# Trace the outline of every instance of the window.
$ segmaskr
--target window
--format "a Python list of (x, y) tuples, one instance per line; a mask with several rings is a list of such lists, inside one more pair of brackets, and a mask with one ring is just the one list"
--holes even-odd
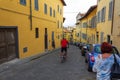
[(88, 23), (88, 27), (91, 28), (91, 20), (89, 20)]
[(60, 13), (62, 16), (62, 9), (60, 9)]
[(47, 14), (47, 4), (44, 4), (44, 13)]
[(113, 9), (113, 2), (112, 0), (109, 4), (109, 11), (108, 20), (111, 20), (112, 19)]
[(20, 4), (25, 5), (26, 5), (26, 0), (20, 0)]
[(93, 18), (92, 16), (91, 23), (91, 28), (95, 28), (96, 26), (96, 16), (94, 16)]
[(38, 1), (39, 0), (34, 0), (35, 6), (35, 10), (39, 10)]
[(59, 11), (59, 4), (58, 6), (58, 13)]
[(85, 41), (87, 38), (87, 34), (83, 33), (82, 32), (82, 37)]
[(102, 32), (101, 31), (100, 36), (101, 42), (100, 40), (101, 44), (104, 40), (104, 32)]
[(101, 12), (100, 11), (98, 12), (97, 21), (98, 23), (101, 22)]
[(53, 10), (53, 17), (57, 16), (56, 15), (55, 10)]
[(87, 22), (84, 22), (83, 24), (83, 28), (87, 28)]
[(105, 20), (105, 19), (106, 7), (104, 7), (103, 9), (102, 7), (101, 17), (101, 21), (104, 22)]
[(35, 37), (38, 38), (39, 38), (39, 28), (35, 28)]
[(52, 8), (50, 6), (50, 16), (52, 16)]

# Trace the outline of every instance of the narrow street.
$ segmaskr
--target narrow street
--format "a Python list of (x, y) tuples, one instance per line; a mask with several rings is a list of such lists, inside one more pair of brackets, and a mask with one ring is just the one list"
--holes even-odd
[(60, 63), (59, 61), (59, 57), (60, 49), (50, 54), (48, 54), (39, 58), (37, 58), (21, 65), (15, 66), (10, 69), (7, 70), (0, 73), (0, 80), (96, 80), (95, 77), (95, 73), (88, 72), (87, 70), (87, 66), (85, 62), (84, 61), (84, 57), (80, 55), (80, 51), (78, 47), (74, 46), (70, 46), (68, 49), (68, 58), (66, 62), (64, 63)]

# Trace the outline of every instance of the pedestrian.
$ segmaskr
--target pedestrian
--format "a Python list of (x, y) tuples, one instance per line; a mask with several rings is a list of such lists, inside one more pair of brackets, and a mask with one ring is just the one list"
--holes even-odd
[[(64, 56), (62, 55), (64, 54), (65, 58), (67, 55), (67, 50), (68, 42), (64, 37), (61, 41), (61, 52), (60, 56)], [(64, 53), (62, 52), (66, 52)]]
[[(97, 79), (95, 80), (112, 80), (110, 78), (111, 68), (114, 62), (114, 55), (112, 53), (112, 48), (111, 44), (107, 43), (108, 42), (103, 42), (101, 45), (101, 54), (99, 54), (93, 66), (93, 72), (96, 72), (97, 73), (96, 76)], [(119, 64), (120, 64), (120, 58), (116, 55), (115, 55)]]

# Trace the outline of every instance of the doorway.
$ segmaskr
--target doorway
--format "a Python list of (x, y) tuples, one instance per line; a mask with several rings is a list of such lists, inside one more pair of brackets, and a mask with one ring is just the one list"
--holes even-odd
[(17, 50), (18, 52), (17, 45), (17, 28), (0, 28), (0, 63), (2, 63), (13, 59), (17, 57)]

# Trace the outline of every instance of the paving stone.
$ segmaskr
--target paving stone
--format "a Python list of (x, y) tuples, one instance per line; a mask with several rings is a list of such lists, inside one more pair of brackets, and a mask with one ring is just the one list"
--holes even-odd
[(78, 47), (74, 46), (70, 46), (68, 49), (68, 54), (67, 61), (64, 63), (60, 63), (59, 52), (60, 54), (60, 49), (58, 49), (52, 52), (48, 52), (50, 53), (43, 56), (40, 57), (40, 56), (24, 60), (25, 61), (15, 60), (17, 61), (8, 62), (10, 63), (5, 65), (9, 67), (7, 67), (0, 72), (0, 80), (96, 80), (95, 77), (95, 73), (88, 72), (87, 70), (87, 66), (85, 62), (84, 61), (84, 57), (80, 55), (80, 51)]

